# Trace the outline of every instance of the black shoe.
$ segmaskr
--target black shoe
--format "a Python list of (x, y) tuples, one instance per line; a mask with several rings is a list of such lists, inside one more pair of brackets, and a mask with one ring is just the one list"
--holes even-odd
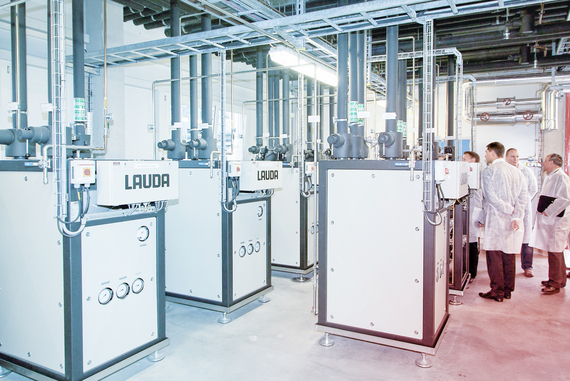
[(541, 281), (541, 284), (545, 286), (549, 286), (549, 280), (545, 280), (547, 281)]
[(545, 295), (550, 295), (561, 292), (560, 291), (560, 289), (558, 288), (553, 287), (549, 286), (550, 287), (543, 288), (542, 291)]
[(482, 293), (479, 293), (479, 296), (486, 299), (492, 299), (497, 301), (498, 302), (503, 302), (503, 297), (501, 297), (494, 295), (490, 292), (484, 293), (480, 292)]
[(504, 298), (507, 299), (511, 299), (511, 293), (505, 293)]

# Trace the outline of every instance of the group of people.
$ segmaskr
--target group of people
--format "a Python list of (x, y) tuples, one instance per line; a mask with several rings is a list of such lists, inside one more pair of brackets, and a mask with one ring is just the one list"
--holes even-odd
[[(548, 252), (549, 279), (542, 282), (542, 292), (546, 295), (556, 294), (565, 286), (567, 277), (563, 251), (567, 247), (570, 230), (570, 211), (565, 211), (570, 205), (570, 179), (561, 168), (563, 163), (560, 155), (554, 153), (546, 156), (542, 165), (545, 176), (539, 196), (534, 219), (533, 218), (533, 200), (538, 192), (537, 179), (528, 167), (519, 164), (519, 155), (516, 149), (511, 148), (505, 152), (505, 148), (500, 142), (494, 142), (487, 145), (485, 153), (486, 166), (481, 173), (481, 190), (472, 190), (470, 197), (469, 268), (472, 281), (477, 275), (477, 266), (479, 258), (478, 240), (481, 229), (485, 231), (482, 247), (485, 251), (491, 290), (485, 293), (481, 292), (479, 296), (501, 302), (505, 299), (510, 299), (515, 288), (515, 279), (516, 267), (515, 254), (521, 254), (521, 266), (526, 277), (533, 277), (533, 252), (535, 248)], [(480, 162), (479, 154), (468, 150), (463, 156), (463, 161), (472, 162)]]

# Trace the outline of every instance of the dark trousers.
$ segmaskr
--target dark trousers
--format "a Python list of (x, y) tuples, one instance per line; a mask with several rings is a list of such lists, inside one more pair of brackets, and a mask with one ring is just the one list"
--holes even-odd
[(563, 252), (548, 252), (549, 276), (549, 284), (551, 287), (558, 288), (565, 287), (567, 278), (566, 275), (566, 266), (564, 257)]
[(533, 259), (533, 248), (529, 247), (528, 243), (523, 243), (521, 251), (521, 266), (523, 270), (525, 270), (529, 268), (532, 269)]
[(470, 242), (469, 245), (469, 270), (471, 278), (472, 279), (473, 279), (477, 276), (477, 272), (479, 257), (479, 252), (478, 243), (476, 242)]
[(514, 291), (515, 283), (515, 274), (516, 264), (515, 255), (511, 254), (506, 254), (501, 251), (486, 251), (486, 257), (489, 276), (490, 277), (491, 293), (496, 296), (504, 297), (505, 293), (509, 294)]

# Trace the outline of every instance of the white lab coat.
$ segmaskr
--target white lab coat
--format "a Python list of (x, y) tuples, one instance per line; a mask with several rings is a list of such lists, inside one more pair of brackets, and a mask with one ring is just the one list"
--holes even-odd
[[(570, 230), (570, 210), (566, 209), (570, 206), (570, 178), (559, 168), (546, 175), (545, 177), (540, 195), (544, 195), (557, 198), (554, 202), (544, 210), (547, 216), (537, 212), (536, 217), (535, 224), (529, 246), (542, 250), (552, 252), (562, 252), (567, 245), (567, 241)], [(564, 209), (565, 213), (563, 217), (557, 217)]]
[(532, 217), (533, 213), (532, 206), (532, 201), (537, 193), (538, 189), (537, 181), (536, 177), (530, 168), (523, 166), (519, 163), (518, 167), (522, 172), (526, 181), (527, 185), (528, 197), (528, 201), (525, 208), (524, 221), (524, 228), (523, 243), (529, 243), (531, 237), (532, 231)]
[(479, 221), (483, 221), (482, 212), (482, 198), (483, 198), (481, 189), (477, 189), (475, 190), (471, 190), (469, 197), (469, 210), (470, 214), (469, 231), (469, 243), (477, 242), (481, 234), (481, 229), (479, 226)]
[[(521, 171), (509, 164), (503, 159), (497, 159), (482, 172), (483, 207), (485, 218), (485, 237), (482, 248), (487, 251), (501, 251), (508, 254), (515, 254), (520, 253), (524, 231), (523, 219), (525, 207), (527, 202), (527, 191), (524, 176)], [(512, 229), (511, 222), (516, 220), (520, 227), (517, 231)]]

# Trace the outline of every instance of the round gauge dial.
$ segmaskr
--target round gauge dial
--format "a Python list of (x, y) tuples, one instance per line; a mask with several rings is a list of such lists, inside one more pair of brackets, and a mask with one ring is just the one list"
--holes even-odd
[(257, 216), (259, 217), (263, 216), (264, 211), (263, 206), (259, 206), (257, 212)]
[(118, 287), (116, 291), (116, 294), (119, 299), (123, 299), (129, 294), (130, 290), (130, 286), (126, 283), (121, 283)]
[(261, 248), (261, 245), (259, 241), (258, 240), (255, 244), (255, 252), (259, 252)]
[(137, 237), (140, 242), (143, 242), (147, 240), (149, 236), (150, 232), (148, 227), (146, 226), (141, 226), (137, 231)]
[(113, 291), (109, 288), (103, 288), (105, 289), (101, 290), (98, 296), (98, 300), (100, 304), (105, 305), (111, 301), (113, 297)]
[(245, 246), (241, 246), (239, 250), (239, 255), (240, 257), (244, 257), (246, 253), (246, 249)]
[(133, 293), (138, 294), (143, 290), (144, 286), (144, 281), (140, 278), (136, 278), (132, 285), (132, 289)]
[(250, 243), (247, 248), (247, 252), (250, 256), (253, 253), (254, 249), (254, 248), (253, 244)]

